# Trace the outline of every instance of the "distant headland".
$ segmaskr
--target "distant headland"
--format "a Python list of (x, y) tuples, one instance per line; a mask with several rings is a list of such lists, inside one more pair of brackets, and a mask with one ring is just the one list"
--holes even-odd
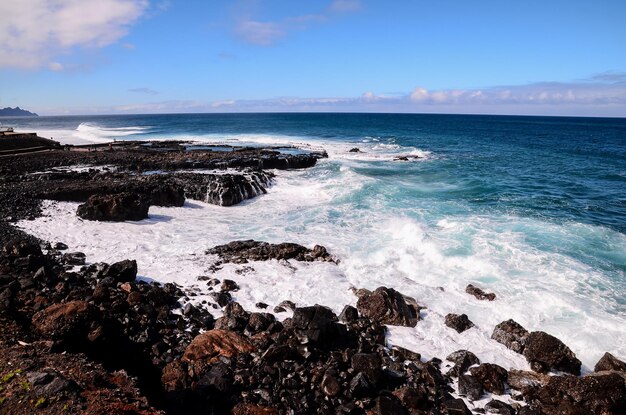
[(11, 117), (32, 116), (38, 116), (38, 114), (16, 107), (14, 108), (7, 107), (5, 108), (0, 109), (0, 117), (3, 116)]

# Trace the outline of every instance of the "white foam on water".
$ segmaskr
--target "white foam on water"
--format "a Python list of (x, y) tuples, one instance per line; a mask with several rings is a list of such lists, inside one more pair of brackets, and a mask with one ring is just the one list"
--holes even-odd
[[(390, 327), (389, 341), (431, 357), (444, 358), (454, 350), (470, 349), (484, 362), (497, 363), (506, 368), (529, 369), (525, 359), (489, 338), (494, 326), (511, 317), (530, 330), (543, 330), (558, 337), (576, 353), (587, 372), (606, 350), (623, 359), (626, 354), (626, 319), (602, 287), (612, 287), (602, 272), (569, 256), (539, 250), (527, 241), (528, 235), (543, 233), (569, 238), (581, 229), (592, 232), (588, 225), (558, 225), (536, 219), (511, 216), (447, 216), (431, 225), (419, 218), (419, 211), (389, 207), (377, 194), (369, 194), (367, 208), (360, 207), (363, 195), (376, 179), (359, 174), (348, 163), (331, 159), (321, 161), (312, 169), (276, 172), (275, 185), (269, 188), (267, 194), (233, 207), (223, 207), (192, 201), (179, 208), (150, 207), (150, 219), (138, 222), (112, 223), (83, 221), (76, 217), (76, 203), (46, 203), (43, 218), (18, 223), (23, 229), (45, 240), (66, 242), (72, 250), (86, 252), (89, 261), (113, 262), (128, 258), (137, 259), (142, 278), (177, 283), (198, 292), (192, 299), (196, 304), (209, 299), (207, 284), (196, 277), (203, 275), (236, 281), (242, 289), (233, 295), (246, 309), (254, 310), (256, 302), (264, 302), (273, 307), (283, 300), (293, 300), (299, 305), (323, 304), (338, 312), (346, 305), (357, 303), (350, 287), (374, 289), (383, 285), (392, 287), (428, 307), (416, 328)], [(339, 264), (271, 261), (241, 265), (228, 264), (212, 275), (209, 269), (216, 259), (203, 253), (210, 247), (242, 239), (300, 243), (309, 247), (320, 243), (341, 260)], [(460, 334), (442, 324), (447, 313), (467, 314), (477, 327)], [(468, 282), (498, 294), (495, 301), (480, 301), (463, 292)], [(607, 236), (626, 248), (626, 236), (613, 233)]]
[(134, 139), (133, 135), (142, 134), (152, 128), (148, 126), (110, 127), (103, 127), (93, 123), (80, 123), (77, 128), (73, 130), (65, 129), (41, 130), (37, 131), (37, 134), (42, 137), (51, 138), (63, 144), (78, 145), (97, 143), (107, 143), (121, 139)]

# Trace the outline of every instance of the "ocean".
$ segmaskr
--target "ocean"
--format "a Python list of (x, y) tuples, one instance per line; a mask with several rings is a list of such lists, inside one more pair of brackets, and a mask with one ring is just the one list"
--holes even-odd
[[(428, 307), (416, 328), (391, 328), (389, 342), (412, 348), (425, 356), (441, 357), (460, 348), (469, 348), (483, 360), (509, 367), (528, 368), (524, 359), (488, 338), (495, 325), (511, 317), (530, 330), (543, 330), (560, 338), (580, 357), (587, 372), (606, 350), (626, 359), (626, 119), (406, 114), (179, 114), (173, 115), (78, 116), (2, 119), (3, 124), (72, 144), (118, 140), (182, 139), (218, 145), (291, 145), (305, 149), (325, 149), (329, 156), (311, 169), (279, 172), (267, 194), (229, 209), (191, 201), (181, 208), (151, 208), (151, 219), (135, 223), (86, 223), (75, 218), (75, 203), (46, 203), (47, 217), (19, 224), (28, 231), (49, 240), (59, 240), (99, 261), (137, 258), (142, 278), (177, 282), (198, 292), (197, 302), (206, 294), (196, 277), (208, 272), (210, 261), (203, 252), (212, 246), (241, 238), (325, 246), (340, 259), (340, 264), (253, 264), (253, 271), (226, 265), (216, 276), (236, 280), (243, 289), (234, 296), (247, 308), (260, 301), (273, 305), (288, 298), (301, 305), (319, 303), (340, 311), (343, 305), (357, 302), (349, 287), (373, 289), (381, 285), (393, 287)], [(478, 328), (459, 334), (441, 324), (446, 313), (466, 313)], [(478, 301), (463, 291), (469, 282), (497, 295), (494, 302)]]

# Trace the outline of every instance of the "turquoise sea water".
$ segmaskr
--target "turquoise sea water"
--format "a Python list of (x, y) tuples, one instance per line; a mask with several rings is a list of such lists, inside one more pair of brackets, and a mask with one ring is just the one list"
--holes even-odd
[[(290, 144), (328, 149), (330, 157), (311, 170), (296, 173), (300, 186), (311, 185), (311, 191), (329, 196), (323, 203), (283, 210), (274, 217), (266, 216), (275, 228), (250, 225), (255, 238), (271, 239), (279, 226), (281, 237), (298, 240), (298, 236), (316, 229), (347, 258), (359, 258), (351, 265), (360, 272), (377, 272), (388, 281), (425, 281), (432, 286), (452, 284), (451, 274), (457, 275), (459, 288), (471, 280), (510, 297), (510, 304), (522, 304), (524, 292), (533, 300), (526, 305), (538, 315), (525, 321), (545, 320), (554, 323), (559, 321), (584, 325), (587, 320), (612, 316), (608, 326), (613, 333), (626, 333), (626, 192), (626, 119), (442, 115), (344, 114), (195, 114), (68, 117), (46, 117), (2, 120), (4, 124), (66, 141), (126, 139), (189, 139), (214, 144)], [(397, 156), (420, 156), (408, 161), (394, 161)], [(360, 153), (348, 152), (353, 146), (362, 149)]]

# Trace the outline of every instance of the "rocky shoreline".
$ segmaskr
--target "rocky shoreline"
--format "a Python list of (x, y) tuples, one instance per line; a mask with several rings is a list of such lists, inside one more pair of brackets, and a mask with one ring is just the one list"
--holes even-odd
[[(213, 289), (213, 302), (200, 307), (188, 301), (191, 294), (175, 284), (162, 285), (137, 280), (137, 264), (132, 258), (112, 264), (88, 264), (84, 253), (70, 252), (61, 241), (40, 241), (13, 227), (13, 221), (40, 216), (42, 199), (82, 202), (77, 214), (85, 220), (141, 220), (152, 206), (181, 206), (187, 198), (227, 206), (262, 194), (275, 178), (268, 169), (308, 168), (325, 153), (284, 154), (275, 149), (239, 149), (231, 151), (188, 151), (182, 142), (149, 145), (134, 143), (104, 151), (61, 151), (6, 157), (0, 169), (0, 351), (0, 413), (173, 414), (455, 414), (486, 413), (511, 414), (626, 414), (626, 363), (607, 353), (597, 364), (594, 372), (580, 377), (581, 363), (572, 351), (558, 339), (541, 331), (530, 332), (511, 319), (494, 326), (492, 339), (525, 357), (533, 371), (510, 370), (481, 360), (468, 349), (425, 361), (417, 351), (387, 346), (386, 325), (417, 326), (424, 317), (421, 311), (428, 306), (387, 286), (375, 290), (355, 289), (356, 307), (347, 305), (339, 315), (322, 305), (295, 304), (287, 300), (280, 304), (257, 304), (257, 310), (246, 310), (235, 301), (239, 288), (234, 281), (205, 277)], [(242, 264), (268, 260), (340, 262), (321, 245), (310, 248), (291, 243), (273, 244), (257, 241), (235, 241), (206, 250), (218, 258), (217, 266), (228, 262)], [(445, 324), (461, 334), (473, 325), (466, 315), (448, 314)], [(479, 301), (498, 301), (495, 294), (471, 285), (465, 290)], [(487, 396), (492, 398), (483, 408), (472, 403)], [(290, 317), (280, 321), (276, 316), (289, 310)], [(214, 306), (221, 310), (219, 319), (210, 313)]]

